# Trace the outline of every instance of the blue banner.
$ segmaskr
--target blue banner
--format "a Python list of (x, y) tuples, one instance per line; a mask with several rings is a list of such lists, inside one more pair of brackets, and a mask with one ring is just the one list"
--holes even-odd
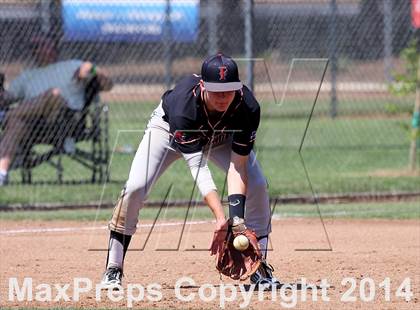
[[(64, 34), (65, 39), (71, 41), (99, 41), (112, 42), (117, 41), (134, 42), (157, 42), (164, 39), (164, 24), (166, 13), (166, 0), (110, 0), (106, 1), (102, 0), (62, 0), (62, 11)], [(199, 16), (199, 0), (170, 0), (170, 20), (172, 40), (176, 42), (191, 42), (196, 40), (198, 34)]]

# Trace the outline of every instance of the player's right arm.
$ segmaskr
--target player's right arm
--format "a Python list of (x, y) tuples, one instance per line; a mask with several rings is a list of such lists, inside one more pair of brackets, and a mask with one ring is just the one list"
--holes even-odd
[[(170, 120), (170, 131), (173, 133), (172, 144), (175, 148), (181, 152), (189, 168), (197, 186), (204, 199), (204, 200), (213, 213), (216, 220), (216, 229), (220, 229), (225, 222), (225, 217), (221, 200), (217, 192), (217, 189), (208, 166), (208, 159), (204, 154), (202, 150), (201, 139), (200, 140), (201, 133), (200, 131), (191, 129), (187, 130), (185, 128), (195, 128), (194, 124), (189, 120), (182, 117), (175, 117)], [(184, 128), (181, 131), (180, 128)]]
[(221, 200), (216, 190), (211, 190), (204, 198), (204, 200), (209, 207), (212, 211), (215, 217), (216, 221), (216, 230), (217, 230), (221, 229), (224, 224), (225, 224), (226, 220), (222, 204), (221, 205)]
[(224, 213), (223, 207), (210, 171), (208, 167), (207, 160), (201, 151), (194, 153), (183, 153), (183, 156), (187, 163), (190, 169), (192, 175), (206, 203), (211, 210), (216, 220), (216, 229), (220, 229), (224, 224), (226, 220)]

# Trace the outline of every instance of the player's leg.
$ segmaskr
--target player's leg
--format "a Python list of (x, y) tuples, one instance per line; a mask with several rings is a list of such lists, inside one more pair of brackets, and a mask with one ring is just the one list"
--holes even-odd
[(169, 147), (170, 139), (168, 125), (161, 118), (163, 112), (160, 106), (154, 112), (141, 142), (132, 163), (128, 179), (113, 212), (111, 220), (109, 224), (110, 234), (109, 247), (106, 267), (107, 269), (102, 282), (105, 286), (113, 285), (121, 283), (121, 279), (124, 259), (127, 250), (132, 236), (135, 232), (138, 219), (139, 210), (143, 207), (145, 201), (154, 183), (173, 161), (181, 156)]
[[(255, 231), (258, 238), (264, 259), (261, 266), (255, 274), (251, 276), (251, 282), (258, 284), (279, 285), (279, 281), (273, 276), (273, 267), (266, 262), (268, 249), (268, 238), (271, 231), (271, 211), (269, 201), (267, 182), (265, 177), (253, 151), (251, 151), (247, 166), (248, 181), (245, 208), (245, 217), (247, 226)], [(229, 168), (231, 149), (230, 145), (227, 144), (213, 148), (210, 154), (210, 159), (218, 166), (226, 172)]]

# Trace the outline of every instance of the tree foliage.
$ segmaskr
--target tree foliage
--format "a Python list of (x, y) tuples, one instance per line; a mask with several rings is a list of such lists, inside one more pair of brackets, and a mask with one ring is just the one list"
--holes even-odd
[(417, 49), (418, 43), (418, 39), (412, 39), (407, 47), (401, 51), (400, 57), (404, 62), (404, 72), (400, 74), (393, 74), (394, 82), (390, 85), (389, 89), (393, 94), (402, 96), (415, 93), (416, 92), (417, 76), (417, 72), (419, 60), (419, 54)]

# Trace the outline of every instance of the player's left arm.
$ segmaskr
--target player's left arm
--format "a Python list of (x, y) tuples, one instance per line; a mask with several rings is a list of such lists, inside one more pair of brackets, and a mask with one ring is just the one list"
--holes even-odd
[(247, 228), (242, 224), (244, 224), (245, 212), (245, 204), (247, 189), (247, 164), (249, 155), (241, 155), (232, 150), (230, 163), (227, 175), (228, 194), (229, 212), (229, 217), (232, 221), (231, 223), (233, 227), (237, 226), (237, 231), (242, 231)]
[(215, 184), (207, 163), (208, 157), (203, 154), (200, 136), (202, 134), (197, 130), (184, 130), (187, 128), (197, 128), (196, 124), (188, 118), (181, 116), (175, 116), (169, 119), (169, 123), (170, 131), (173, 136), (171, 144), (174, 148), (181, 152), (191, 172), (193, 178), (206, 203), (213, 213), (216, 220), (216, 230), (222, 229), (226, 222), (223, 207)]
[(242, 120), (242, 127), (239, 132), (235, 132), (233, 136), (231, 158), (227, 177), (228, 189), (229, 217), (232, 219), (236, 218), (243, 219), (245, 218), (245, 203), (247, 190), (247, 170), (249, 155), (253, 148), (260, 119), (260, 111), (258, 103), (254, 104), (253, 110), (247, 111), (243, 115), (247, 118)]

